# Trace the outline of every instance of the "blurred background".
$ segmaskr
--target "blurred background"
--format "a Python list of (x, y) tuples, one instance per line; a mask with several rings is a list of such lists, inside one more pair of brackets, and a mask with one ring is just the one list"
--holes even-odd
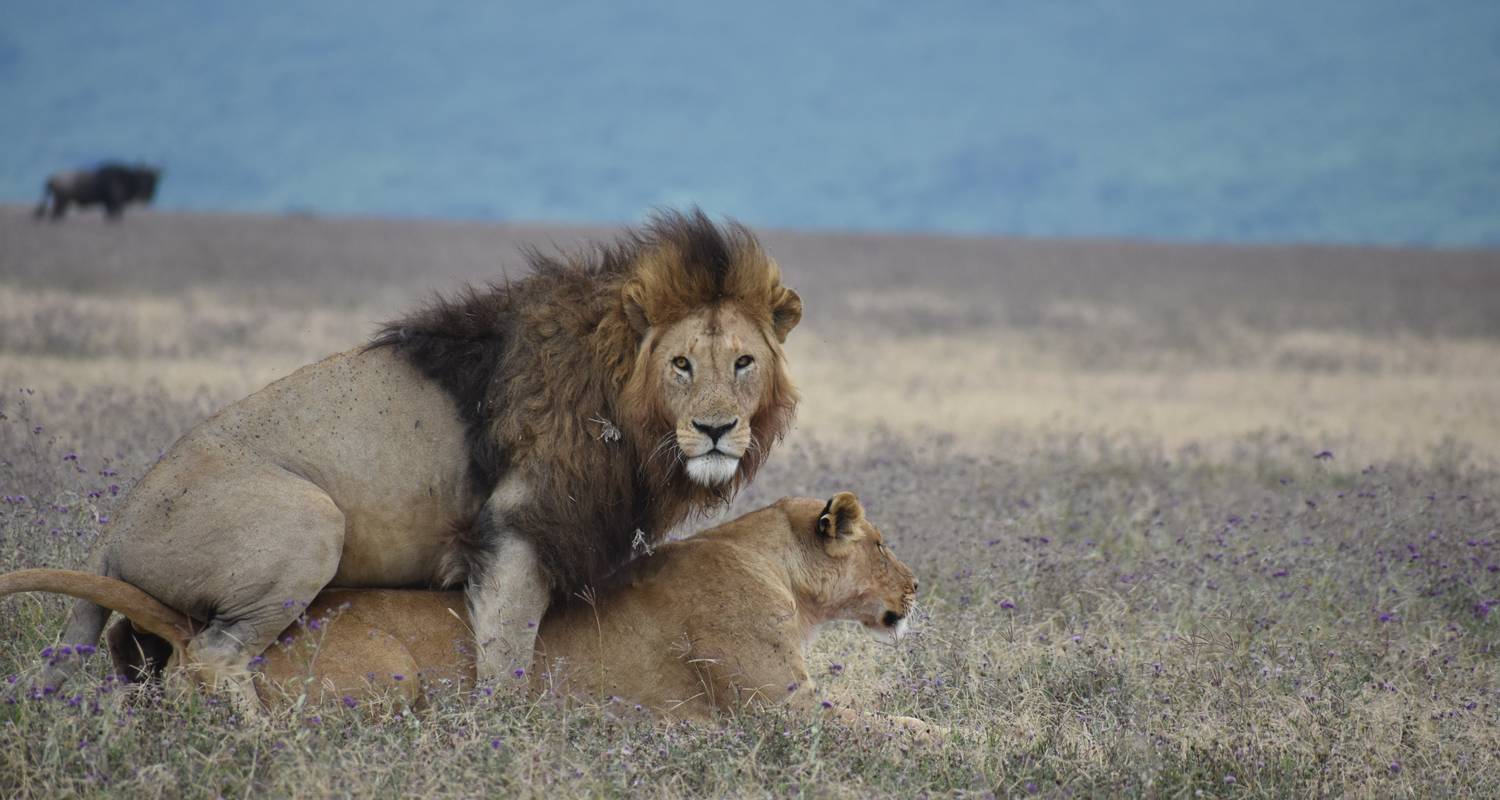
[[(224, 706), (184, 718), (174, 708), (59, 695), (2, 705), (0, 796), (159, 795), (163, 785), (225, 796), (472, 796), (480, 783), (506, 794), (717, 796), (1027, 796), (1500, 796), (1500, 475), (1500, 3), (1495, 0), (1072, 0), (1057, 2), (302, 3), (0, 2), (0, 568), (77, 567), (163, 449), (202, 418), (304, 365), (366, 341), (378, 323), (461, 285), (525, 276), (524, 246), (572, 248), (610, 238), (663, 205), (750, 223), (806, 305), (785, 352), (802, 397), (795, 428), (728, 514), (782, 497), (854, 490), (923, 585), (917, 634), (895, 650), (845, 628), (819, 638), (810, 667), (835, 700), (859, 698), (963, 732), (939, 754), (859, 752), (843, 739), (789, 733), (780, 719), (738, 721), (709, 736), (538, 710), (510, 716), (458, 697), (419, 724), (363, 725), (356, 714), (279, 728), (223, 723)], [(48, 175), (110, 159), (165, 168), (154, 202), (108, 222), (95, 205), (50, 221), (32, 218)], [(0, 601), (0, 672), (21, 687), (60, 627), (62, 600), (32, 595)]]
[(173, 3), (6, 3), (0, 24), (0, 200), (33, 203), (48, 172), (111, 158), (152, 162), (168, 169), (157, 204), (163, 209), (604, 223), (635, 222), (651, 206), (692, 204), (768, 227), (1257, 242), (1323, 242), (1474, 246), (1500, 245), (1500, 4), (1486, 1), (1193, 0), (883, 4), (861, 2), (414, 4), (377, 1), (280, 6)]
[[(0, 22), (0, 377), (45, 392), (71, 427), (98, 414), (64, 403), (66, 391), (161, 392), (185, 402), (150, 452), (207, 411), (319, 357), (351, 346), (429, 293), (526, 272), (522, 246), (565, 247), (609, 237), (659, 207), (698, 207), (754, 226), (807, 302), (808, 313), (788, 352), (805, 388), (799, 431), (859, 444), (880, 427), (991, 452), (994, 436), (1131, 438), (1144, 446), (1230, 458), (1252, 437), (1294, 442), (1297, 453), (1338, 447), (1355, 459), (1443, 456), (1500, 463), (1500, 3), (1083, 0), (1069, 3), (977, 2), (933, 6), (862, 3), (346, 3), (261, 7), (180, 3), (10, 4)], [(108, 224), (96, 205), (47, 224), (30, 215), (49, 173), (109, 159), (164, 168), (155, 200)]]

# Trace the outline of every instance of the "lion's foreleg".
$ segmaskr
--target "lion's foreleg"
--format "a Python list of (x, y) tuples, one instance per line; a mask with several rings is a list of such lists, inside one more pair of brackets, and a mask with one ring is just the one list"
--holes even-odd
[(491, 549), (472, 558), (466, 589), (466, 599), (478, 649), (476, 661), (477, 675), (480, 680), (492, 680), (530, 667), (538, 627), (550, 601), (550, 583), (532, 544), (507, 522), (507, 516), (530, 499), (528, 488), (521, 479), (513, 477), (503, 481), (485, 504), (480, 521)]
[(810, 680), (803, 684), (787, 698), (787, 707), (808, 719), (816, 716), (835, 720), (846, 727), (874, 732), (889, 737), (907, 738), (919, 744), (930, 745), (938, 744), (949, 735), (949, 731), (941, 726), (932, 724), (913, 717), (888, 714), (858, 707), (852, 707), (819, 698)]
[(490, 680), (530, 667), (538, 627), (550, 601), (550, 586), (532, 545), (513, 531), (502, 530), (493, 555), (483, 559), (482, 571), (477, 575), (471, 575), (466, 591), (469, 613), (478, 647), (477, 673), (480, 680)]

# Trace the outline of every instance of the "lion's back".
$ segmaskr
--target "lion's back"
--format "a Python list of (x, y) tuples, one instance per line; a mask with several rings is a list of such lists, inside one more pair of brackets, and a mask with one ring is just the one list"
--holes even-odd
[(465, 452), (464, 430), (450, 397), (389, 351), (355, 349), (302, 368), (218, 412), (180, 438), (132, 490), (111, 528), (109, 546), (125, 569), (148, 574), (152, 563), (194, 548), (220, 550), (217, 534), (290, 492), (324, 493), (345, 519), (344, 550), (336, 585), (400, 585), (429, 582), (453, 531), (472, 515), (479, 502), (464, 459), (453, 454)]

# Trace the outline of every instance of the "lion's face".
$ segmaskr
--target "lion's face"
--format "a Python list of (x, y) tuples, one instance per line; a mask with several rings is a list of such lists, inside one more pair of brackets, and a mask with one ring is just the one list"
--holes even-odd
[(702, 486), (720, 486), (732, 481), (747, 451), (764, 445), (756, 440), (751, 422), (767, 400), (779, 358), (763, 330), (730, 303), (697, 311), (667, 328), (655, 341), (646, 367), (658, 376), (664, 409), (674, 423), (674, 431), (658, 445), (657, 458), (664, 449), (675, 446), (688, 478)]
[(798, 397), (786, 372), (781, 346), (803, 315), (800, 296), (781, 282), (779, 266), (763, 252), (751, 233), (737, 224), (718, 231), (701, 212), (690, 219), (669, 220), (658, 225), (647, 249), (632, 256), (634, 272), (621, 286), (619, 313), (612, 331), (632, 334), (633, 358), (615, 360), (620, 389), (618, 413), (625, 419), (625, 432), (643, 452), (642, 472), (655, 484), (656, 493), (693, 498), (697, 511), (723, 501), (753, 476), (769, 451), (790, 425)]
[(866, 517), (857, 497), (849, 492), (841, 492), (831, 499), (817, 520), (815, 533), (830, 566), (827, 593), (834, 606), (831, 618), (855, 620), (879, 638), (895, 641), (905, 633), (910, 615), (914, 608), (918, 583), (911, 569), (901, 561), (885, 546), (881, 532)]

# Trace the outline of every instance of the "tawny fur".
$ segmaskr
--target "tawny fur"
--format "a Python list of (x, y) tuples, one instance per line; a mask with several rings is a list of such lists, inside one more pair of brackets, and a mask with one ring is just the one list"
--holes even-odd
[[(657, 540), (690, 514), (717, 511), (752, 477), (792, 422), (798, 397), (787, 373), (781, 344), (802, 315), (801, 299), (782, 283), (780, 269), (745, 227), (733, 223), (717, 227), (697, 211), (690, 215), (664, 215), (612, 245), (562, 258), (531, 251), (532, 277), (463, 293), (386, 326), (373, 345), (412, 354), (413, 363), (445, 383), (465, 384), (458, 392), (476, 455), (475, 471), (486, 486), (508, 471), (520, 472), (537, 501), (513, 520), (539, 551), (561, 594), (597, 579), (628, 556), (636, 529)], [(651, 368), (661, 336), (681, 325), (697, 330), (712, 324), (704, 310), (737, 312), (753, 324), (768, 355), (764, 390), (746, 415), (757, 445), (743, 454), (731, 484), (709, 488), (681, 478), (681, 465), (671, 457), (652, 457), (680, 421), (663, 402), (660, 372)], [(490, 354), (483, 343), (492, 341), (499, 369), (455, 375)], [(606, 421), (623, 435), (618, 441), (603, 434)]]
[[(910, 569), (892, 554), (852, 493), (841, 493), (828, 501), (791, 497), (690, 538), (663, 545), (613, 576), (611, 584), (553, 608), (542, 622), (530, 678), (533, 688), (595, 699), (622, 697), (670, 717), (701, 719), (755, 705), (787, 703), (802, 711), (819, 711), (804, 651), (820, 625), (833, 620), (853, 620), (876, 632), (887, 632), (913, 609), (917, 584)], [(360, 699), (394, 690), (415, 702), (435, 683), (474, 685), (474, 647), (461, 594), (450, 592), (380, 590), (328, 590), (263, 655), (257, 688), (263, 702), (273, 706), (295, 701), (305, 692), (315, 700)], [(110, 578), (59, 570), (29, 570), (0, 577), (0, 594), (16, 591), (56, 591), (110, 605), (141, 630), (167, 639), (178, 660), (189, 644), (194, 622), (145, 594)], [(117, 667), (140, 668), (134, 644), (146, 635), (111, 637)], [(901, 719), (899, 724), (926, 731), (920, 722)]]
[[(666, 213), (612, 245), (565, 258), (531, 254), (534, 275), (445, 299), (384, 328), (371, 344), (314, 363), (219, 412), (180, 438), (127, 496), (93, 556), (95, 572), (127, 582), (206, 624), (187, 654), (202, 671), (241, 686), (242, 662), (274, 640), (305, 603), (327, 588), (466, 587), (470, 607), (495, 610), (474, 622), (485, 640), (527, 654), (530, 636), (500, 611), (536, 620), (548, 603), (598, 579), (627, 559), (638, 536), (657, 541), (688, 515), (719, 508), (751, 477), (790, 423), (797, 397), (787, 377), (781, 343), (801, 317), (801, 302), (748, 231), (735, 224), (720, 226), (698, 213)], [(693, 419), (734, 417), (742, 452), (728, 478), (708, 486), (685, 467), (679, 430), (694, 438)], [(76, 605), (62, 639), (69, 645), (96, 643), (108, 612), (83, 600)], [(709, 366), (684, 392), (672, 376), (665, 341), (694, 347)], [(483, 580), (498, 563), (526, 579), (501, 585)], [(504, 667), (492, 646), (480, 668), (490, 678)], [(46, 683), (61, 683), (70, 665), (49, 670)], [(751, 353), (757, 366), (742, 373), (731, 366)]]

